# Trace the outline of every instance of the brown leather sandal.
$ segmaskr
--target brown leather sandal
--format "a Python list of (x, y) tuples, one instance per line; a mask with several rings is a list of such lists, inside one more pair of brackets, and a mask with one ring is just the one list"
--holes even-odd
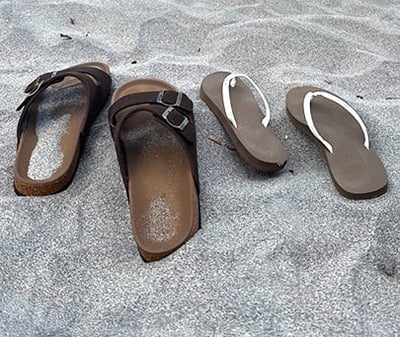
[(286, 99), (288, 115), (297, 128), (306, 134), (316, 143), (326, 159), (331, 176), (337, 190), (344, 196), (351, 199), (366, 199), (379, 196), (387, 191), (388, 181), (386, 171), (376, 152), (371, 148), (366, 127), (357, 113), (350, 105), (332, 93), (319, 88), (306, 86), (290, 89)]
[[(269, 125), (270, 117), (270, 111), (268, 103), (258, 86), (246, 74), (233, 74), (226, 72), (216, 72), (205, 77), (201, 84), (200, 97), (210, 108), (224, 128), (241, 157), (251, 166), (259, 170), (270, 172), (278, 171), (283, 168), (287, 160), (287, 154), (283, 146)], [(244, 78), (253, 85), (262, 99), (265, 107), (265, 111), (263, 115), (251, 90), (240, 78)]]
[(191, 238), (200, 227), (199, 216), (199, 191), (196, 146), (196, 136), (192, 102), (188, 97), (169, 84), (155, 79), (139, 79), (125, 84), (118, 88), (112, 97), (112, 105), (109, 110), (109, 123), (117, 154), (121, 172), (129, 201), (133, 234), (142, 258), (148, 262), (158, 260), (170, 254)]
[[(74, 176), (87, 132), (90, 126), (108, 98), (111, 81), (108, 65), (96, 62), (77, 65), (60, 71), (45, 73), (28, 85), (25, 91), (28, 95), (17, 110), (23, 109), (17, 128), (17, 151), (14, 169), (14, 184), (16, 193), (20, 195), (41, 196), (57, 193), (68, 187)], [(32, 178), (31, 169), (31, 160), (34, 155), (36, 146), (39, 145), (38, 126), (40, 119), (43, 115), (45, 109), (41, 108), (43, 103), (49, 103), (49, 101), (56, 102), (56, 106), (47, 110), (51, 117), (57, 119), (67, 116), (66, 123), (66, 128), (59, 139), (50, 139), (51, 143), (57, 142), (62, 158), (59, 165), (46, 178)], [(63, 102), (55, 100), (56, 96), (66, 88), (80, 86), (84, 90), (79, 100)], [(38, 158), (43, 164), (48, 165), (52, 158)], [(50, 91), (52, 97), (46, 97)], [(45, 127), (52, 127), (48, 122)], [(52, 118), (51, 123), (55, 122)]]

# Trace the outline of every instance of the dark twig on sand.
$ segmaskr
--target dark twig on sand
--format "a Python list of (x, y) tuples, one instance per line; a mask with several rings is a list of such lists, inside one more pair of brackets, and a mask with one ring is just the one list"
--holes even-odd
[(66, 40), (70, 40), (73, 38), (71, 36), (64, 34), (60, 33), (60, 37)]
[(70, 21), (71, 25), (75, 25), (75, 20), (72, 18), (70, 18)]
[(395, 276), (396, 272), (396, 268), (394, 264), (392, 263), (386, 263), (388, 264), (382, 263), (378, 263), (377, 267), (378, 267), (379, 270), (388, 276), (391, 277)]
[(135, 60), (130, 63), (132, 64), (137, 64), (137, 60)]
[(219, 137), (213, 136), (209, 136), (209, 139), (215, 143), (220, 146), (223, 146), (232, 151), (236, 151), (236, 148), (229, 144), (224, 143), (222, 139)]
[(223, 145), (222, 139), (218, 137), (213, 136), (209, 136), (209, 139), (215, 143), (221, 146)]
[(364, 97), (360, 95), (355, 96), (360, 99), (364, 99)]
[(400, 98), (400, 97), (386, 97), (386, 100), (399, 100)]

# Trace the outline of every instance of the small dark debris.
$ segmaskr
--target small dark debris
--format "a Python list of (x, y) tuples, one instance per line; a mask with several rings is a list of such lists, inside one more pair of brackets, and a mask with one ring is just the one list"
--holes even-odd
[(330, 85), (331, 83), (332, 85), (332, 81), (326, 80), (324, 80), (324, 82)]
[(198, 48), (197, 52), (200, 52), (201, 50), (201, 48)]
[(364, 97), (360, 95), (355, 96), (360, 99), (364, 99)]
[(64, 34), (60, 33), (60, 37), (65, 39), (66, 40), (70, 40), (73, 38), (71, 36)]
[(89, 32), (85, 33), (85, 35), (86, 37), (90, 35), (88, 34), (91, 32)]
[(294, 170), (290, 169), (288, 171), (292, 174), (294, 174)]
[(236, 148), (229, 144), (226, 144), (225, 146), (228, 150), (235, 151), (236, 151)]
[(379, 263), (377, 267), (378, 267), (379, 270), (385, 274), (390, 277), (392, 277), (396, 274), (396, 270), (395, 265), (391, 263), (387, 264), (383, 263)]
[(386, 100), (399, 100), (400, 98), (400, 97), (386, 97)]
[(71, 25), (75, 25), (75, 20), (72, 18), (70, 18), (70, 21)]
[(223, 145), (222, 140), (221, 138), (213, 136), (209, 136), (209, 139), (215, 143), (221, 146)]
[(137, 60), (135, 60), (130, 63), (132, 64), (137, 64)]

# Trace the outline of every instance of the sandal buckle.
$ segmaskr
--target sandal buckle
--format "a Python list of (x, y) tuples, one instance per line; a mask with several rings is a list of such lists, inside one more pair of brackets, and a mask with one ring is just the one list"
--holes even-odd
[(32, 96), (37, 93), (40, 89), (44, 82), (52, 78), (57, 75), (57, 71), (53, 71), (55, 72), (47, 73), (38, 77), (31, 83), (26, 87), (25, 92), (26, 93), (28, 94), (28, 98), (30, 96)]
[(166, 90), (161, 90), (158, 95), (157, 98), (156, 102), (165, 106), (174, 107), (180, 106), (181, 104), (183, 95), (182, 92), (177, 92), (177, 96), (175, 102), (171, 104), (164, 101), (163, 100)]
[(179, 125), (173, 123), (168, 117), (173, 111), (176, 111), (173, 106), (169, 106), (163, 113), (162, 116), (165, 121), (172, 127), (181, 131), (183, 131), (185, 128), (189, 123), (189, 119), (185, 116), (183, 114), (179, 114), (183, 117), (183, 119)]
[(38, 77), (33, 83), (33, 84), (30, 89), (26, 92), (29, 95), (27, 96), (32, 96), (36, 94), (40, 89), (44, 81)]

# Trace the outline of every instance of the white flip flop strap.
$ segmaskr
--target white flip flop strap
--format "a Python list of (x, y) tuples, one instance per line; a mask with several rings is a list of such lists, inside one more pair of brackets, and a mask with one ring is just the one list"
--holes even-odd
[(307, 125), (311, 132), (324, 146), (330, 153), (333, 153), (333, 148), (331, 144), (320, 135), (314, 124), (311, 112), (311, 103), (312, 99), (318, 96), (321, 96), (329, 100), (334, 102), (344, 108), (348, 112), (350, 113), (360, 126), (364, 135), (364, 146), (369, 150), (369, 138), (366, 127), (360, 117), (354, 109), (348, 104), (344, 101), (338, 97), (329, 93), (322, 91), (318, 91), (314, 92), (309, 92), (305, 95), (303, 103), (303, 109), (305, 118)]
[(265, 108), (264, 117), (261, 122), (265, 129), (268, 125), (270, 120), (270, 109), (267, 101), (261, 90), (255, 83), (251, 78), (244, 74), (230, 74), (224, 79), (222, 87), (222, 95), (225, 112), (228, 119), (233, 125), (237, 129), (237, 123), (233, 113), (230, 96), (230, 86), (235, 88), (236, 82), (236, 78), (241, 77), (247, 79), (252, 85), (256, 90), (261, 97)]

